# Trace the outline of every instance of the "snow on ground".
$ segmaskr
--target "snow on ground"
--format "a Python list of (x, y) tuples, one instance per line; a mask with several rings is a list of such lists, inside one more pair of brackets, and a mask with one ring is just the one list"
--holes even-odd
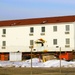
[[(60, 60), (49, 60), (45, 62), (42, 62), (42, 59), (40, 63), (38, 58), (33, 58), (32, 61), (32, 67), (60, 67)], [(15, 61), (17, 62), (9, 61), (0, 61), (0, 67), (31, 67), (31, 59), (24, 61)], [(70, 62), (63, 60), (61, 60), (61, 67), (68, 67), (66, 68), (71, 67), (75, 67), (75, 61), (68, 61)]]

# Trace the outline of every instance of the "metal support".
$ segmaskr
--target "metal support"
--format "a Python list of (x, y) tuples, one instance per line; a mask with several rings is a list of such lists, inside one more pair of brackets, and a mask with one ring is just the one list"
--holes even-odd
[(60, 48), (60, 74), (61, 72), (61, 46)]
[(31, 46), (31, 75), (32, 75), (32, 52), (33, 46)]

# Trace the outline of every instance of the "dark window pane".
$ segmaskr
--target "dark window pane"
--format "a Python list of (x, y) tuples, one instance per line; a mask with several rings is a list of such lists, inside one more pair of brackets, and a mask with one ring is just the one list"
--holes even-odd
[(68, 25), (66, 25), (66, 31), (69, 31), (70, 30), (70, 26)]
[(33, 45), (33, 40), (30, 40), (30, 45)]
[(42, 27), (42, 32), (45, 32), (45, 27)]
[(57, 31), (57, 26), (53, 26), (53, 31)]
[(53, 39), (53, 44), (56, 45), (57, 45), (57, 39)]
[(30, 29), (30, 32), (34, 32), (34, 28), (32, 26)]
[(6, 41), (3, 41), (2, 44), (2, 46), (6, 46)]
[(3, 34), (6, 34), (6, 29), (3, 29)]

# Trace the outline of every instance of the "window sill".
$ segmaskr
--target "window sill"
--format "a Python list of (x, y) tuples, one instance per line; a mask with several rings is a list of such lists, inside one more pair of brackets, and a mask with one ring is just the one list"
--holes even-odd
[(45, 33), (41, 33), (41, 35), (45, 35)]
[(2, 37), (6, 37), (6, 35), (2, 35)]
[(5, 45), (4, 47), (3, 45), (2, 49), (6, 49)]
[(33, 36), (33, 33), (28, 34), (31, 36)]
[(65, 34), (70, 34), (70, 32), (65, 32)]
[(71, 46), (69, 45), (65, 45), (66, 48)]

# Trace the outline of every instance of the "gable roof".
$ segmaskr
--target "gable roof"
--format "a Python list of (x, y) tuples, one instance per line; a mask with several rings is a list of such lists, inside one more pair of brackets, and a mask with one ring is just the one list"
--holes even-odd
[(73, 16), (66, 16), (52, 17), (40, 18), (26, 19), (16, 20), (12, 20), (0, 21), (0, 26), (15, 26), (26, 25), (39, 24), (50, 23), (54, 23), (67, 22), (74, 22), (75, 20), (75, 15), (71, 15)]

